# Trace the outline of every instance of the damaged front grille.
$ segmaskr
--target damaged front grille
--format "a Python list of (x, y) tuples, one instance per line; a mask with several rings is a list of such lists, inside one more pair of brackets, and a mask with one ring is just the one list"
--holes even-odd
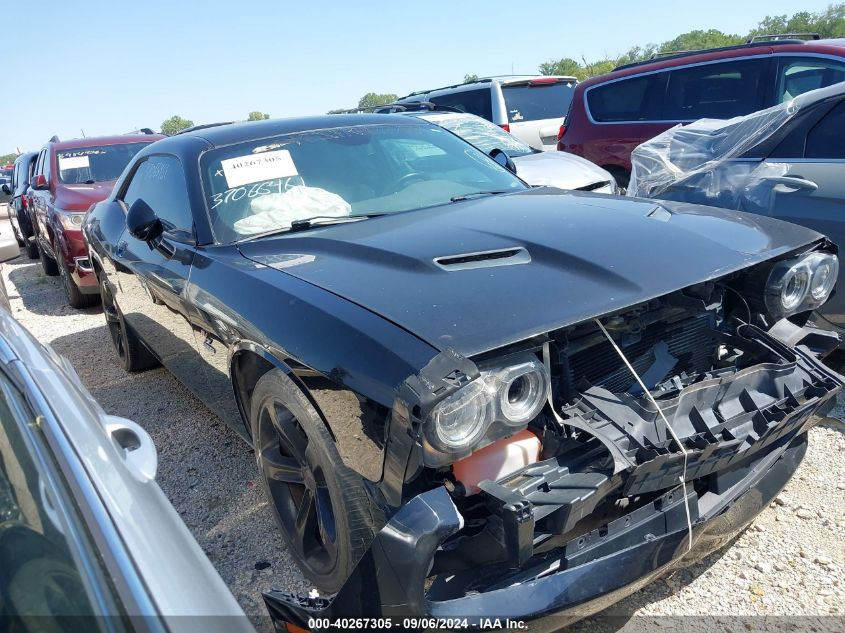
[(676, 487), (683, 478), (698, 495), (719, 496), (766, 456), (784, 450), (814, 423), (811, 416), (843, 386), (843, 379), (820, 363), (815, 351), (837, 345), (836, 336), (782, 321), (768, 331), (726, 316), (717, 291), (703, 298), (665, 297), (604, 320), (608, 332), (656, 400), (687, 453), (687, 461), (650, 398), (645, 395), (617, 351), (593, 321), (552, 335), (550, 355), (558, 422), (545, 421), (542, 460), (496, 481), (479, 484), (491, 515), (485, 533), (504, 545), (503, 558), (513, 567), (576, 536), (601, 526)]
[[(625, 347), (625, 353), (634, 368), (648, 387), (654, 387), (671, 374), (686, 374), (690, 375), (707, 371), (712, 364), (713, 356), (712, 331), (716, 324), (715, 314), (706, 312), (671, 322), (659, 321), (642, 328), (639, 333), (627, 333), (628, 343)], [(630, 372), (622, 363), (609, 341), (603, 338), (594, 345), (567, 356), (569, 384), (574, 385), (585, 380), (591, 384), (615, 392), (639, 393), (640, 389)]]

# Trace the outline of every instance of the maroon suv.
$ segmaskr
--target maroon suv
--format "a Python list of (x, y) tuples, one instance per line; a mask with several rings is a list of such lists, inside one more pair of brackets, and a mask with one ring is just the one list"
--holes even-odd
[(105, 199), (110, 193), (116, 180), (130, 160), (140, 149), (164, 136), (150, 133), (78, 139), (62, 142), (54, 137), (40, 150), (30, 186), (32, 203), (28, 206), (39, 255), (44, 272), (48, 275), (61, 275), (64, 288), (70, 305), (77, 308), (93, 305), (99, 301), (99, 287), (88, 258), (88, 250), (81, 229), (82, 221), (86, 211), (95, 203)]
[(621, 186), (627, 186), (631, 168), (630, 153), (636, 146), (679, 123), (686, 123), (702, 118), (725, 119), (750, 113), (785, 101), (802, 93), (845, 80), (845, 39), (813, 40), (783, 39), (760, 41), (756, 38), (747, 44), (708, 50), (679, 53), (618, 67), (611, 73), (589, 79), (577, 85), (566, 121), (559, 134), (558, 149), (579, 155), (610, 171)]

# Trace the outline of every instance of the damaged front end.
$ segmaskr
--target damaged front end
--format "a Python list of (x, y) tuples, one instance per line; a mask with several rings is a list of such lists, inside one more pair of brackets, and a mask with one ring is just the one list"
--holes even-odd
[(844, 379), (819, 361), (838, 345), (838, 336), (804, 325), (807, 314), (773, 315), (764, 293), (751, 290), (759, 276), (770, 281), (780, 262), (763, 269), (703, 283), (473, 359), (445, 352), (403, 387), (390, 437), (403, 425), (405, 454), (400, 505), (340, 592), (332, 599), (300, 597), (273, 590), (264, 596), (274, 619), (307, 628), (309, 619), (355, 616), (462, 618), (474, 625), (489, 617), (534, 618), (555, 612), (575, 619), (601, 610), (677, 565), (686, 564), (728, 542), (762, 510), (789, 479), (806, 451), (806, 433), (831, 405)]

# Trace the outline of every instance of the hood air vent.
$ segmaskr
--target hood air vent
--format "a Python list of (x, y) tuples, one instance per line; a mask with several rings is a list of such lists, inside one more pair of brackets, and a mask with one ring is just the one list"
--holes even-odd
[(527, 250), (522, 247), (513, 247), (510, 248), (438, 257), (434, 259), (434, 263), (443, 270), (452, 271), (474, 269), (529, 263), (531, 259)]

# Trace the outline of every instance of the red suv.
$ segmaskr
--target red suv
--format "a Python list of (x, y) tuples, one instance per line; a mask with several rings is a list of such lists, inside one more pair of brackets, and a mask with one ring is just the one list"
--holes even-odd
[(109, 195), (116, 180), (134, 155), (142, 148), (165, 136), (148, 133), (128, 135), (78, 139), (62, 142), (54, 137), (39, 152), (30, 186), (32, 204), (28, 205), (34, 235), (43, 269), (48, 276), (60, 275), (70, 306), (77, 308), (93, 305), (99, 301), (99, 287), (88, 258), (88, 251), (81, 229), (83, 217), (89, 208)]
[(610, 73), (589, 79), (577, 85), (569, 111), (558, 137), (558, 149), (579, 155), (610, 171), (621, 186), (627, 186), (631, 168), (630, 153), (636, 146), (675, 125), (703, 118), (726, 119), (751, 113), (785, 101), (810, 90), (845, 81), (845, 39), (813, 40), (788, 39), (767, 37), (762, 42), (757, 37), (743, 45), (708, 50), (677, 53), (619, 67)]

